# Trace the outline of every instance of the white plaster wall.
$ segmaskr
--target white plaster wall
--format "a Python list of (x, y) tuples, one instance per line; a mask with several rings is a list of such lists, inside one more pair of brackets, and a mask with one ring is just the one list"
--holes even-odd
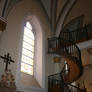
[(89, 41), (85, 41), (77, 44), (77, 45), (81, 50), (85, 48), (92, 47), (92, 40), (87, 40)]
[[(8, 24), (7, 22), (7, 27), (3, 34), (2, 35), (0, 39), (0, 55), (3, 55), (7, 53), (8, 51), (11, 54), (12, 58), (13, 60), (14, 58), (15, 63), (10, 65), (9, 67), (12, 71), (15, 77), (16, 77), (17, 70), (18, 66), (16, 65), (18, 65), (20, 61), (19, 62), (20, 54), (20, 50), (21, 52), (20, 47), (21, 43), (20, 43), (22, 38), (21, 37), (24, 24), (25, 21), (24, 21), (27, 16), (30, 15), (32, 16), (35, 15), (37, 19), (38, 19), (43, 32), (42, 31), (43, 35), (43, 39), (42, 43), (43, 41), (42, 50), (43, 53), (42, 62), (43, 60), (42, 64), (43, 68), (42, 70), (42, 74), (41, 74), (43, 78), (42, 77), (43, 81), (40, 83), (44, 86), (42, 87), (46, 87), (47, 83), (44, 82), (47, 82), (47, 76), (53, 72), (53, 61), (51, 62), (52, 59), (51, 59), (50, 55), (47, 54), (47, 39), (50, 35), (50, 26), (44, 11), (43, 10), (39, 2), (37, 1), (39, 0), (22, 0), (22, 2), (18, 3), (11, 11), (8, 16), (7, 20)], [(0, 76), (3, 72), (3, 64), (4, 63), (0, 62), (0, 68), (1, 66), (0, 72)], [(35, 87), (34, 90), (33, 92), (38, 90)], [(17, 75), (17, 79), (18, 78), (21, 76)], [(23, 87), (25, 90), (28, 88)], [(32, 88), (29, 88), (31, 91), (31, 89), (33, 90)], [(39, 71), (38, 74), (39, 76)], [(40, 77), (39, 80), (40, 82)], [(40, 50), (40, 47), (39, 48)]]
[[(36, 38), (35, 45), (36, 43), (35, 50), (35, 70), (34, 68), (35, 72), (34, 70), (34, 75), (36, 79), (42, 88), (43, 86), (44, 88), (44, 83), (42, 83), (42, 79), (43, 73), (42, 74), (43, 70), (45, 72), (44, 68), (45, 70), (45, 66), (43, 64), (42, 66), (42, 61), (45, 63), (45, 60), (41, 60), (43, 59), (41, 58), (45, 59), (44, 58), (43, 52), (44, 53), (42, 49), (42, 47), (43, 37), (41, 37), (45, 34), (42, 34), (45, 32), (41, 32), (44, 30), (42, 30), (38, 20), (37, 21), (36, 17), (34, 17), (31, 22), (33, 23), (33, 25), (34, 29), (33, 29), (35, 32), (35, 38), (36, 36), (35, 40)], [(44, 36), (44, 37), (45, 37), (46, 36)], [(45, 76), (44, 75), (44, 77), (45, 77)]]

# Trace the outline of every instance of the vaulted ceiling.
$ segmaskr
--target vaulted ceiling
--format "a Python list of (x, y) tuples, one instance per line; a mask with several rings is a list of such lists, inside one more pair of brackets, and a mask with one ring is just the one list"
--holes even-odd
[[(61, 29), (62, 27), (63, 22), (66, 17), (68, 12), (71, 8), (75, 1), (78, 1), (76, 0), (39, 0), (39, 3), (40, 1), (42, 5), (44, 9), (44, 10), (47, 14), (49, 16), (46, 16), (50, 19), (51, 23), (51, 28), (54, 32), (58, 30), (59, 32), (56, 34), (59, 34)], [(14, 5), (18, 2), (23, 1), (21, 0), (0, 0), (0, 16), (6, 19), (7, 16)]]
[[(23, 1), (21, 0), (0, 0), (0, 16), (4, 16), (3, 11), (6, 15), (7, 9), (9, 13), (9, 9), (10, 10), (13, 5), (14, 7), (14, 4), (20, 1)], [(50, 4), (51, 0), (38, 0), (41, 1), (45, 9), (49, 16), (50, 12)]]
[[(53, 7), (53, 3), (57, 2), (57, 5), (56, 3), (57, 7), (57, 17), (59, 15), (60, 11), (63, 7), (65, 3), (67, 0), (58, 0), (58, 3), (57, 0), (38, 0), (41, 1), (42, 5), (43, 3), (44, 8), (50, 18), (51, 10), (52, 5)], [(6, 14), (7, 11), (7, 14), (10, 10), (12, 6), (13, 7), (14, 4), (20, 1), (23, 1), (21, 0), (0, 0), (0, 16), (3, 16), (2, 12), (3, 14), (3, 9)], [(5, 7), (9, 10), (8, 11), (4, 10), (4, 6)], [(6, 2), (6, 3), (5, 4), (5, 2)]]
[(50, 15), (50, 11), (51, 7), (50, 9), (51, 5), (51, 0), (41, 0), (42, 3), (49, 17)]

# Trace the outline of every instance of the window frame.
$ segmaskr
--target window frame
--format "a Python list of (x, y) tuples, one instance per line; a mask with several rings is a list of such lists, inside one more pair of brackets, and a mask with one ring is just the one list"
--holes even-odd
[[(21, 62), (20, 66), (23, 62), (24, 63), (26, 64), (26, 63), (22, 61), (22, 57), (23, 53), (22, 53), (24, 46), (23, 48), (24, 36), (25, 26), (27, 28), (33, 33), (34, 37), (34, 47), (33, 45), (34, 49), (33, 55), (34, 54), (32, 61), (33, 59), (33, 65), (29, 65), (32, 66), (33, 70), (32, 72), (33, 72), (32, 74), (30, 74), (26, 72), (21, 71), (21, 69), (22, 65), (20, 68), (20, 72), (23, 73), (27, 74), (31, 76), (34, 76), (34, 69), (35, 59), (35, 50), (36, 38), (34, 30), (33, 32), (34, 29), (32, 23), (28, 20), (27, 20), (24, 25), (23, 29), (22, 40), (21, 53)], [(27, 24), (28, 21), (32, 27), (32, 30), (26, 26)], [(32, 46), (31, 43), (30, 45)], [(31, 38), (30, 37), (30, 39), (31, 39)], [(29, 64), (27, 64), (27, 65), (28, 65)], [(31, 70), (30, 69), (30, 71), (31, 71)]]
[[(44, 33), (42, 26), (41, 28), (40, 22), (36, 16), (33, 15), (31, 16), (32, 15), (28, 16), (30, 15), (26, 16), (24, 20), (21, 22), (21, 26), (19, 30), (20, 31), (19, 35), (20, 34), (19, 44), (17, 45), (19, 45), (18, 52), (18, 60), (17, 67), (16, 80), (17, 88), (21, 89), (21, 87), (29, 88), (33, 88), (31, 86), (27, 85), (21, 81), (23, 79), (20, 79), (24, 76), (22, 76), (21, 67), (21, 54), (22, 48), (21, 48), (23, 40), (23, 34), (24, 28), (26, 21), (29, 21), (31, 24), (33, 28), (33, 30), (32, 30), (34, 34), (35, 38), (35, 44), (34, 51), (35, 49), (34, 54), (34, 72), (33, 70), (34, 75), (33, 76), (24, 74), (27, 76), (30, 76), (30, 78), (35, 79), (36, 79), (36, 80), (40, 85), (43, 89), (45, 86), (45, 49), (44, 49), (45, 45), (43, 44), (45, 44), (45, 40), (44, 35), (45, 37), (45, 31)], [(39, 50), (40, 51), (40, 55), (39, 52)], [(40, 40), (40, 44), (39, 42)], [(40, 46), (40, 50), (39, 49)], [(39, 63), (40, 61), (40, 65)], [(43, 51), (44, 50), (44, 53)]]

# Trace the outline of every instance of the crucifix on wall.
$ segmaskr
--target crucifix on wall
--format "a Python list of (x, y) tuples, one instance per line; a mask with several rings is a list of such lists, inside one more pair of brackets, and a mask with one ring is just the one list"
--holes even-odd
[(5, 71), (9, 70), (8, 69), (8, 65), (12, 62), (13, 64), (14, 62), (11, 58), (10, 54), (8, 53), (3, 56), (0, 56), (0, 59), (1, 57), (4, 61), (5, 65)]

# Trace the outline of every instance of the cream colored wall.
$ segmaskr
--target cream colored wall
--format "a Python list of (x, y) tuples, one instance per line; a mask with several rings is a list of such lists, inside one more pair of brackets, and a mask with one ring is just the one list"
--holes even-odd
[(81, 52), (82, 64), (85, 66), (92, 63), (91, 56), (88, 52), (86, 47), (85, 49), (81, 50)]
[[(87, 89), (87, 92), (91, 92), (92, 90), (92, 85), (88, 85), (91, 84), (92, 84), (92, 68), (89, 69), (84, 67), (83, 73), (81, 77), (80, 76), (79, 80), (76, 81), (80, 84), (81, 89), (83, 86), (83, 82), (84, 80), (84, 84)], [(92, 55), (91, 55), (87, 52), (87, 48), (85, 48), (81, 50), (82, 61), (83, 65), (84, 65), (88, 64), (84, 62), (90, 62), (92, 65)]]
[(24, 73), (21, 73), (21, 82), (27, 86), (30, 86), (28, 85), (33, 86), (34, 86), (38, 88), (39, 87), (40, 89), (40, 85), (39, 84), (34, 77)]
[(87, 24), (92, 22), (92, 0), (78, 0), (77, 2), (70, 12), (65, 22), (65, 25), (67, 23), (72, 19), (78, 16), (83, 15), (84, 15), (84, 24)]
[[(44, 65), (44, 68), (42, 70), (42, 76), (44, 76), (43, 80), (42, 82), (43, 86), (47, 87), (47, 83), (44, 82), (47, 82), (48, 75), (52, 73), (53, 73), (53, 68), (54, 64), (53, 64), (51, 56), (47, 54), (47, 38), (50, 37), (50, 26), (47, 18), (44, 11), (43, 10), (38, 0), (22, 0), (22, 2), (20, 2), (17, 4), (16, 5), (9, 14), (7, 20), (7, 26), (6, 30), (2, 33), (0, 40), (0, 55), (3, 55), (7, 53), (8, 52), (10, 53), (15, 62), (15, 63), (10, 65), (9, 67), (12, 71), (15, 77), (16, 77), (17, 70), (18, 66), (17, 66), (19, 61), (20, 62), (21, 62), (19, 58), (20, 58), (20, 54), (21, 36), (23, 34), (21, 34), (23, 30), (24, 22), (26, 21), (24, 21), (27, 16), (31, 16), (35, 15), (41, 26), (42, 31), (43, 35), (43, 40), (42, 53), (43, 51), (42, 65)], [(3, 72), (3, 68), (4, 70), (3, 65), (4, 67), (3, 62), (0, 62), (0, 76)], [(17, 75), (17, 79), (18, 78), (21, 76)]]

